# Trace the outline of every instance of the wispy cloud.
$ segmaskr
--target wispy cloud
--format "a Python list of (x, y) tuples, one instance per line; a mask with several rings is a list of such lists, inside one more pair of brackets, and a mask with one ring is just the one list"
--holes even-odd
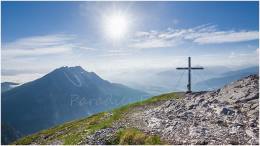
[(174, 42), (176, 41), (172, 40), (167, 40), (160, 38), (152, 38), (154, 39), (148, 38), (150, 39), (141, 39), (138, 41), (136, 41), (128, 46), (131, 48), (137, 48), (141, 49), (152, 48), (161, 48), (170, 47), (175, 45)]
[(216, 26), (215, 25), (211, 25), (205, 24), (207, 25), (203, 25), (191, 28), (184, 29), (180, 29), (168, 28), (167, 30), (163, 31), (158, 31), (154, 30), (145, 32), (136, 32), (135, 36), (131, 43), (129, 47), (142, 49), (151, 48), (163, 48), (168, 47), (175, 46), (185, 41), (189, 41), (198, 44), (215, 44), (228, 43), (241, 42), (260, 39), (258, 37), (259, 32), (255, 30), (251, 31), (239, 30), (238, 31), (232, 30), (218, 30)]
[[(133, 40), (132, 41), (129, 45), (130, 48), (144, 49), (151, 48), (161, 48), (170, 47), (176, 45), (177, 45), (178, 42), (180, 42), (180, 39), (177, 37), (178, 33), (172, 33), (168, 31), (162, 32), (157, 31), (153, 30), (152, 31), (146, 32), (136, 32), (136, 33)], [(179, 33), (181, 33), (180, 31)]]
[(48, 71), (50, 70), (44, 69), (35, 68), (33, 69), (20, 70), (16, 69), (1, 69), (1, 75), (4, 76), (15, 76), (21, 74), (28, 74), (32, 73), (43, 74), (47, 72)]
[(194, 42), (201, 44), (211, 44), (224, 43), (241, 42), (247, 41), (254, 40), (258, 39), (258, 31), (237, 31), (239, 32), (232, 31), (229, 31), (225, 32), (213, 32), (206, 35), (205, 36), (203, 35), (195, 39)]
[(18, 39), (12, 42), (8, 43), (4, 45), (4, 48), (14, 49), (18, 49), (16, 48), (19, 47), (19, 49), (33, 49), (41, 47), (45, 47), (58, 45), (66, 43), (67, 41), (71, 41), (71, 40), (75, 39), (75, 36), (73, 35), (55, 34), (53, 35), (51, 35), (35, 36), (23, 38)]
[(75, 42), (76, 38), (76, 36), (75, 35), (55, 34), (54, 35), (50, 35), (36, 36), (28, 37), (15, 40), (15, 41), (3, 44), (2, 49), (2, 56), (5, 58), (26, 57), (32, 56), (32, 57), (36, 56), (47, 55), (52, 55), (66, 53), (70, 52), (73, 49), (94, 50), (94, 48), (89, 48)]

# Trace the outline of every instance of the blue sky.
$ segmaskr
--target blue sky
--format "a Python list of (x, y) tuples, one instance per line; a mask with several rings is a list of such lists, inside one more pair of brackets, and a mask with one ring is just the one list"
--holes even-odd
[[(116, 80), (115, 76), (122, 73), (135, 71), (150, 70), (163, 71), (181, 65), (186, 65), (186, 60), (187, 56), (192, 56), (194, 65), (211, 66), (223, 66), (237, 68), (242, 68), (254, 65), (258, 65), (258, 56), (259, 48), (258, 39), (259, 25), (258, 2), (2, 2), (2, 80), (22, 82), (26, 82), (41, 76), (58, 67), (65, 65), (71, 66), (80, 65), (84, 68), (90, 71), (95, 71), (103, 77), (112, 80)], [(124, 15), (128, 25), (127, 30), (119, 40), (112, 40), (105, 32), (107, 17), (108, 19), (114, 11)]]
[(102, 13), (102, 9), (116, 5), (120, 11), (128, 8), (130, 13), (132, 12), (136, 14), (134, 17), (141, 17), (137, 30), (148, 31), (152, 29), (163, 30), (168, 27), (187, 28), (197, 26), (204, 24), (212, 24), (217, 25), (222, 29), (235, 29), (258, 30), (258, 2), (113, 2), (115, 3), (109, 2), (2, 2), (2, 37), (3, 41), (13, 41), (19, 38), (50, 33), (73, 33), (82, 35), (86, 35), (84, 32), (95, 33), (96, 19), (95, 17), (99, 17), (97, 13)]

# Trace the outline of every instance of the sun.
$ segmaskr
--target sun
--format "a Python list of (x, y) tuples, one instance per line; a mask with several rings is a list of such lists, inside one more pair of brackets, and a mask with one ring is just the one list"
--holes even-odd
[(108, 37), (114, 40), (118, 40), (124, 37), (126, 34), (129, 28), (129, 20), (126, 16), (121, 13), (114, 13), (114, 14), (106, 16), (104, 22), (105, 20), (104, 28), (105, 26), (105, 30), (107, 37)]

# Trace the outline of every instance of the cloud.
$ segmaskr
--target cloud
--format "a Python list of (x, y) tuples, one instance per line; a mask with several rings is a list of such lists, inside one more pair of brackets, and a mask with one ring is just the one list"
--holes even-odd
[(4, 48), (13, 49), (17, 49), (17, 47), (20, 49), (33, 49), (37, 48), (42, 47), (54, 46), (66, 43), (67, 41), (71, 41), (71, 40), (75, 39), (75, 36), (73, 35), (55, 34), (53, 35), (51, 35), (35, 36), (23, 38), (18, 39), (12, 42), (8, 43), (5, 46), (4, 44)]
[(130, 48), (139, 48), (143, 49), (150, 48), (162, 48), (169, 47), (173, 46), (173, 41), (170, 41), (158, 38), (153, 38), (155, 39), (141, 40), (139, 41), (129, 45)]
[(224, 43), (241, 42), (253, 40), (257, 40), (258, 38), (259, 32), (257, 31), (243, 31), (237, 32), (230, 31), (226, 32), (215, 32), (205, 35), (205, 36), (203, 35), (195, 39), (194, 42), (201, 44), (211, 44)]
[(201, 25), (196, 27), (183, 29), (179, 29), (169, 28), (166, 30), (162, 31), (158, 31), (154, 30), (148, 31), (136, 32), (134, 38), (131, 42), (129, 46), (131, 48), (137, 48), (141, 49), (152, 48), (163, 48), (175, 46), (184, 42), (187, 41), (197, 44), (214, 44), (229, 43), (242, 42), (260, 39), (258, 37), (259, 32), (255, 30), (251, 31), (237, 30), (239, 31), (229, 30), (218, 30), (216, 25), (212, 25), (206, 24), (205, 25)]
[(160, 32), (153, 30), (152, 31), (146, 32), (137, 32), (134, 37), (134, 38), (129, 45), (130, 48), (144, 49), (151, 48), (164, 48), (174, 46), (178, 44), (181, 40), (177, 37), (183, 33), (184, 32), (180, 32), (172, 33), (168, 31), (169, 32)]
[(1, 79), (4, 83), (6, 81), (10, 82), (8, 81), (13, 82), (20, 83), (22, 84), (27, 82), (30, 81), (34, 80), (40, 77), (44, 76), (44, 74), (34, 73), (28, 73), (26, 74), (18, 74), (14, 76), (15, 75), (3, 75), (2, 74)]
[(70, 51), (71, 47), (66, 45), (60, 45), (58, 46), (51, 46), (44, 48), (46, 47), (42, 47), (31, 49), (11, 49), (3, 50), (3, 56), (14, 57), (26, 57), (44, 55), (49, 55), (63, 53)]
[(54, 55), (71, 52), (73, 48), (74, 49), (89, 50), (94, 50), (94, 48), (90, 48), (86, 47), (79, 43), (76, 43), (76, 36), (74, 35), (58, 34), (53, 34), (55, 35), (51, 35), (35, 36), (18, 39), (12, 42), (5, 43), (2, 48), (2, 55), (4, 58), (8, 58), (29, 57), (33, 57), (47, 55)]

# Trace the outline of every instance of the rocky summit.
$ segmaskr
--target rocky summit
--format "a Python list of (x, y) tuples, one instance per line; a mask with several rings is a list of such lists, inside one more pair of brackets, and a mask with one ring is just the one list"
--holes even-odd
[(259, 77), (256, 75), (252, 75), (227, 85), (222, 88), (215, 91), (190, 93), (172, 93), (154, 97), (142, 102), (131, 104), (109, 112), (98, 114), (87, 118), (62, 125), (16, 141), (14, 144), (248, 144), (259, 145)]
[[(259, 129), (258, 125), (259, 117), (259, 101), (258, 80), (258, 76), (250, 76), (246, 78), (225, 86), (225, 87), (216, 91), (195, 93), (191, 94), (186, 94), (184, 98), (179, 100), (170, 100), (157, 107), (150, 109), (141, 111), (133, 114), (128, 118), (137, 128), (147, 132), (159, 135), (171, 144), (259, 144)], [(140, 124), (135, 124), (137, 122)]]

